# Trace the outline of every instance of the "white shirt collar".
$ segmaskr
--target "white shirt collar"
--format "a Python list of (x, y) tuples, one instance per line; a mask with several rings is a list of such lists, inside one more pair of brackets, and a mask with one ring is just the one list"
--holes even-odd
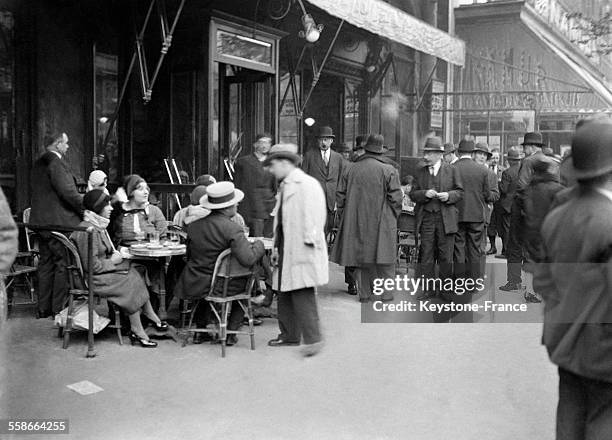
[(54, 153), (61, 159), (62, 159), (62, 157), (61, 153), (60, 153), (57, 151), (51, 151)]
[[(437, 175), (441, 166), (441, 161), (439, 161), (431, 167), (433, 167), (433, 170), (434, 176), (438, 176)], [(429, 170), (429, 167), (428, 168)]]
[(611, 201), (612, 201), (612, 191), (611, 191), (607, 189), (601, 188), (597, 187), (599, 188), (595, 188), (595, 190), (607, 198)]

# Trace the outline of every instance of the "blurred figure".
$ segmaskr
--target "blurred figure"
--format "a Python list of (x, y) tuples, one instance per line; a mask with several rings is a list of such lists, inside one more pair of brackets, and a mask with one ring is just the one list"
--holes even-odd
[(416, 204), (410, 197), (410, 193), (412, 190), (415, 178), (411, 175), (407, 175), (401, 178), (401, 188), (403, 197), (402, 200), (402, 212), (405, 212), (414, 215), (415, 206)]
[(108, 178), (105, 172), (101, 170), (95, 170), (90, 173), (87, 184), (87, 191), (90, 191), (94, 189), (101, 189), (109, 194), (107, 187), (108, 182)]
[[(486, 235), (490, 241), (491, 248), (496, 254), (496, 247), (495, 240), (496, 236), (495, 229), (495, 225), (493, 225), (493, 233), (491, 233), (492, 221), (492, 217), (494, 205), (499, 199), (498, 176), (489, 166), (489, 161), (492, 159), (493, 155), (486, 143), (476, 143), (473, 156), (475, 162), (483, 166), (487, 169), (489, 181), (489, 187), (490, 191), (486, 207), (486, 212), (485, 227)], [(486, 250), (486, 239), (482, 241), (483, 248), (482, 250), (485, 255), (489, 254)], [(499, 159), (499, 151), (497, 156)]]
[(5, 288), (3, 274), (8, 273), (17, 253), (18, 245), (18, 230), (12, 217), (11, 212), (3, 192), (0, 188), (0, 329), (7, 316), (8, 302), (7, 294)]
[(216, 179), (211, 175), (207, 174), (206, 174), (199, 176), (196, 180), (195, 185), (197, 186), (204, 185), (202, 186), (207, 186), (211, 184), (216, 183)]
[(569, 200), (555, 208), (547, 215), (541, 228), (543, 248), (542, 263), (535, 265), (534, 288), (544, 299), (544, 319), (543, 342), (553, 363), (558, 365), (559, 383), (556, 430), (556, 439), (608, 439), (612, 430), (612, 335), (610, 331), (612, 304), (610, 293), (612, 289), (611, 265), (612, 233), (612, 167), (612, 124), (606, 121), (595, 121), (586, 126), (579, 128), (572, 139), (572, 153), (575, 176), (578, 182), (577, 188), (571, 192)]
[(358, 135), (355, 139), (355, 147), (351, 156), (351, 161), (354, 162), (356, 161), (358, 157), (362, 156), (365, 152), (364, 148), (367, 137), (366, 135)]
[(456, 154), (456, 148), (454, 144), (450, 143), (446, 143), (445, 145), (444, 143), (444, 156), (443, 156), (445, 163), (452, 165), (456, 162), (457, 162), (458, 158)]
[(342, 156), (345, 161), (349, 162), (352, 155), (352, 150), (350, 146), (344, 142), (341, 142), (336, 149), (337, 152)]
[(498, 205), (499, 224), (498, 233), (502, 240), (502, 249), (501, 254), (496, 256), (498, 258), (505, 258), (510, 224), (511, 208), (516, 194), (516, 190), (518, 182), (518, 176), (520, 161), (520, 154), (519, 149), (511, 146), (506, 157), (509, 167), (502, 172), (502, 178), (499, 186), (500, 192), (500, 199)]

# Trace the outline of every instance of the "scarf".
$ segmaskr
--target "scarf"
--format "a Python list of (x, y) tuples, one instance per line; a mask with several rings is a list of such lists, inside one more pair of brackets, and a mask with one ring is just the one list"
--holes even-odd
[(117, 251), (116, 250), (108, 233), (107, 228), (110, 222), (110, 220), (100, 216), (94, 212), (85, 209), (84, 214), (84, 220), (92, 224), (96, 229), (100, 231), (102, 235), (106, 238), (107, 242), (110, 246), (113, 251)]

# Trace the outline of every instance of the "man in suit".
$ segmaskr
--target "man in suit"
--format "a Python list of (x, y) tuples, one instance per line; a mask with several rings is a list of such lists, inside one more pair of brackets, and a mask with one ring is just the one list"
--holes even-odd
[(238, 212), (243, 216), (247, 225), (250, 229), (250, 235), (254, 237), (271, 237), (273, 233), (272, 226), (273, 220), (270, 214), (274, 207), (276, 200), (275, 180), (273, 175), (264, 169), (263, 162), (266, 158), (270, 149), (272, 140), (269, 134), (258, 134), (253, 145), (253, 153), (238, 159), (235, 164), (235, 186), (245, 192), (245, 198), (238, 208)]
[[(490, 193), (488, 202), (486, 205), (486, 217), (485, 224), (487, 235), (490, 239), (492, 248), (495, 249), (495, 239), (496, 235), (495, 230), (495, 225), (492, 225), (493, 221), (493, 215), (494, 205), (499, 199), (498, 176), (488, 165), (488, 161), (493, 157), (486, 143), (477, 143), (475, 146), (473, 156), (474, 161), (487, 169), (489, 180)], [(487, 254), (486, 249), (486, 238), (483, 242), (483, 253)], [(493, 230), (493, 234), (489, 233), (492, 228)]]
[[(456, 268), (455, 273), (457, 277), (476, 279), (481, 277), (481, 266), (484, 255), (483, 248), (483, 242), (485, 238), (485, 228), (487, 204), (492, 200), (489, 174), (487, 168), (475, 162), (472, 157), (475, 147), (474, 142), (470, 140), (462, 140), (458, 146), (459, 160), (453, 165), (457, 170), (463, 186), (464, 196), (457, 204), (459, 210), (458, 231), (455, 238), (457, 242), (455, 260)], [(472, 298), (469, 294), (464, 298), (467, 303)]]
[(609, 327), (612, 322), (612, 236), (609, 232), (612, 226), (612, 123), (605, 121), (594, 121), (577, 130), (572, 140), (572, 151), (574, 174), (578, 182), (578, 189), (572, 192), (570, 200), (554, 209), (548, 214), (541, 229), (543, 244), (543, 260), (535, 267), (534, 290), (543, 296), (544, 304), (544, 328), (542, 340), (547, 349), (551, 361), (558, 366), (559, 382), (559, 396), (556, 427), (557, 439), (608, 439), (612, 430), (612, 334)]
[(317, 149), (311, 149), (305, 153), (302, 166), (303, 171), (316, 179), (322, 186), (326, 197), (327, 219), (325, 230), (326, 236), (333, 226), (336, 207), (337, 187), (343, 173), (343, 169), (344, 165), (342, 156), (330, 148), (335, 138), (332, 129), (328, 126), (321, 127), (317, 139)]
[(452, 143), (448, 143), (444, 144), (444, 156), (443, 156), (445, 163), (452, 165), (456, 162), (457, 162), (458, 158), (455, 153), (456, 153), (456, 148), (454, 144)]
[(500, 191), (500, 199), (496, 208), (498, 212), (499, 220), (499, 224), (498, 233), (502, 240), (502, 250), (501, 254), (496, 256), (498, 258), (505, 258), (510, 224), (511, 208), (514, 199), (516, 195), (516, 190), (518, 182), (518, 174), (520, 162), (520, 154), (517, 148), (510, 148), (506, 157), (509, 167), (503, 171), (501, 181), (499, 185)]
[(511, 209), (510, 227), (506, 246), (507, 268), (507, 283), (499, 288), (503, 291), (517, 291), (521, 289), (522, 285), (522, 280), (521, 271), (524, 260), (524, 254), (522, 238), (524, 233), (523, 200), (525, 191), (531, 179), (534, 164), (543, 160), (545, 156), (542, 151), (543, 143), (543, 139), (541, 133), (535, 132), (529, 132), (525, 134), (522, 145), (524, 149), (525, 156), (521, 163), (518, 173), (517, 188), (517, 194), (513, 201)]
[[(431, 279), (435, 276), (435, 263), (439, 263), (439, 278), (443, 280), (452, 278), (452, 270), (454, 243), (454, 237), (458, 230), (458, 219), (455, 204), (463, 197), (463, 191), (457, 170), (452, 166), (443, 162), (444, 147), (439, 137), (429, 137), (424, 147), (424, 158), (425, 166), (418, 169), (409, 196), (416, 204), (416, 223), (419, 236), (421, 273)], [(419, 299), (426, 299), (431, 296), (435, 296), (438, 292), (424, 291), (419, 295)]]
[[(491, 218), (487, 232), (490, 244), (490, 248), (486, 255), (494, 255), (497, 253), (496, 242), (496, 237), (501, 236), (502, 230), (501, 219), (502, 209), (499, 204), (499, 199), (493, 203), (493, 209), (491, 214)], [(495, 186), (498, 190), (504, 168), (500, 163), (500, 151), (497, 147), (490, 150), (491, 155), (487, 161), (487, 165), (492, 174), (496, 176), (496, 182)]]
[[(55, 225), (71, 227), (79, 225), (82, 217), (82, 195), (77, 192), (76, 180), (64, 158), (69, 147), (68, 142), (68, 136), (64, 133), (45, 137), (46, 153), (41, 156), (34, 164), (32, 172), (32, 194), (30, 223), (37, 225)], [(66, 300), (68, 287), (67, 282), (66, 262), (64, 256), (64, 251), (61, 244), (51, 237), (50, 232), (42, 232), (39, 245), (40, 255), (38, 270), (38, 317), (53, 316), (61, 311)]]

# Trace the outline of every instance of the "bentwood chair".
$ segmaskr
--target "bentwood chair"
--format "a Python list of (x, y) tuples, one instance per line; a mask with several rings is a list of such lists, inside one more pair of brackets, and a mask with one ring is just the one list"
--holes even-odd
[[(221, 345), (222, 357), (225, 357), (227, 334), (249, 334), (251, 350), (255, 349), (253, 314), (251, 295), (255, 280), (255, 274), (253, 269), (243, 267), (232, 255), (230, 249), (226, 249), (218, 256), (214, 269), (209, 294), (197, 300), (191, 309), (190, 319), (185, 334), (182, 346), (186, 345), (189, 334), (199, 332), (217, 334)], [(192, 328), (194, 316), (203, 298), (208, 303), (217, 321), (217, 329), (199, 328)], [(248, 331), (232, 330), (227, 329), (228, 318), (232, 307), (237, 305), (242, 308), (248, 320)], [(237, 280), (245, 280), (245, 289), (239, 294), (228, 296), (228, 289), (231, 282)]]
[[(63, 348), (67, 349), (69, 345), (70, 336), (75, 309), (75, 299), (88, 299), (88, 293), (87, 278), (85, 275), (80, 255), (76, 246), (64, 235), (58, 232), (51, 232), (53, 238), (57, 240), (64, 248), (66, 252), (67, 262), (67, 273), (69, 286), (68, 297), (68, 312), (64, 329), (60, 327), (58, 335), (63, 338)], [(112, 307), (109, 302), (109, 311), (114, 310), (114, 322), (108, 327), (116, 330), (120, 345), (123, 345), (121, 330), (121, 326), (120, 311), (118, 307)], [(88, 304), (88, 307), (95, 307), (95, 304)], [(97, 296), (98, 301), (101, 297)]]

